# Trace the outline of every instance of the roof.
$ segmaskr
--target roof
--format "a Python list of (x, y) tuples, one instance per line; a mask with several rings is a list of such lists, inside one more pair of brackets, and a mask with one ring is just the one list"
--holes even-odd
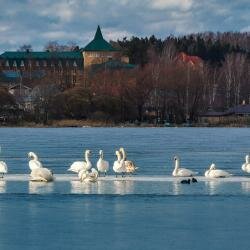
[(20, 72), (19, 71), (7, 70), (3, 70), (0, 74), (2, 76), (6, 78), (10, 78), (11, 79), (16, 78), (20, 78), (21, 76)]
[(246, 104), (244, 105), (238, 105), (231, 108), (230, 108), (224, 112), (218, 112), (216, 111), (210, 110), (205, 113), (200, 115), (200, 116), (205, 117), (219, 117), (223, 116), (238, 115), (250, 115), (250, 104)]
[(196, 56), (192, 56), (187, 54), (183, 52), (181, 52), (178, 56), (178, 60), (179, 58), (182, 62), (189, 63), (192, 65), (197, 65), (202, 64), (203, 60), (200, 57)]
[(10, 70), (3, 70), (0, 74), (0, 79), (3, 81), (20, 81), (21, 77), (23, 78), (27, 78), (31, 77), (36, 78), (41, 78), (45, 76), (46, 74), (45, 70), (32, 70), (32, 72), (23, 72), (22, 75), (20, 71)]
[(250, 104), (246, 104), (244, 105), (240, 105), (233, 107), (229, 109), (225, 112), (225, 115), (229, 115), (233, 114), (240, 115), (249, 115), (250, 113)]
[(26, 51), (28, 52), (11, 51), (7, 51), (0, 55), (0, 58), (5, 59), (13, 60), (16, 59), (55, 59), (53, 58), (60, 59), (82, 59), (82, 55), (81, 52), (72, 51), (56, 52), (47, 52), (49, 51), (41, 52), (32, 52)]
[(109, 43), (103, 38), (101, 30), (99, 24), (98, 26), (93, 40), (83, 48), (83, 51), (117, 51), (117, 49), (113, 48), (111, 44)]

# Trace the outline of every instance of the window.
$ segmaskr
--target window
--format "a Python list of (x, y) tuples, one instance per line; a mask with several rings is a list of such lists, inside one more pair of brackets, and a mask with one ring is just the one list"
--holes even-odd
[(39, 67), (39, 61), (36, 61), (36, 66)]
[(43, 66), (46, 67), (47, 67), (47, 61), (45, 59), (43, 62)]
[(62, 62), (60, 60), (58, 63), (59, 68), (60, 67), (62, 67)]
[(9, 61), (8, 60), (5, 62), (5, 66), (8, 67), (9, 67)]
[(17, 62), (15, 60), (13, 63), (13, 67), (17, 67)]
[(20, 65), (22, 67), (24, 67), (24, 61), (22, 59)]
[(76, 61), (74, 61), (73, 66), (73, 67), (77, 67), (77, 65)]

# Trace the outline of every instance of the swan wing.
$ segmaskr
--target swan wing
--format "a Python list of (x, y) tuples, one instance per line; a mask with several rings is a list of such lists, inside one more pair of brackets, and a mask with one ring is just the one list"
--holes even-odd
[(36, 181), (44, 181), (48, 182), (53, 180), (53, 175), (51, 171), (49, 169), (45, 168), (40, 168), (32, 170), (31, 175), (30, 173), (31, 177), (31, 180)]
[(3, 173), (4, 174), (8, 172), (8, 168), (6, 163), (2, 161), (0, 161), (0, 173)]
[(205, 171), (205, 175), (204, 173), (205, 177), (209, 177), (210, 170)]
[(114, 172), (119, 173), (127, 172), (126, 171), (126, 167), (124, 161), (119, 161), (121, 162), (115, 161), (114, 164), (113, 168)]
[(86, 168), (86, 162), (82, 161), (77, 161), (73, 163), (67, 171), (73, 171), (71, 172), (79, 173), (79, 171), (87, 169)]
[(33, 177), (30, 179), (30, 181), (35, 182), (48, 182), (45, 178), (37, 176)]
[(250, 173), (250, 164), (244, 163), (242, 166), (242, 170), (247, 173)]
[(241, 167), (244, 172), (246, 172), (246, 163), (242, 164), (242, 167)]
[(89, 177), (96, 178), (97, 180), (99, 173), (98, 175), (98, 171), (96, 169), (92, 168), (91, 173), (88, 174)]
[(120, 163), (119, 171), (122, 172), (126, 172), (126, 166), (124, 161), (122, 160)]
[(79, 171), (78, 176), (80, 181), (83, 181), (86, 177), (87, 179), (88, 171), (86, 171), (83, 169)]
[(245, 169), (246, 172), (249, 173), (250, 173), (250, 164), (246, 164)]
[(118, 170), (120, 166), (120, 162), (119, 161), (115, 161), (113, 165), (113, 171), (116, 172), (118, 171), (116, 170)]
[(178, 171), (177, 176), (184, 177), (188, 177), (193, 176), (198, 174), (198, 172), (195, 172), (185, 168), (182, 168), (178, 169)]
[(98, 179), (98, 171), (96, 169), (92, 169), (92, 172), (87, 174), (87, 177), (83, 180), (86, 182), (96, 182)]
[(232, 176), (233, 175), (228, 172), (224, 170), (216, 169), (214, 171), (213, 169), (210, 173), (210, 177), (217, 178), (223, 178)]

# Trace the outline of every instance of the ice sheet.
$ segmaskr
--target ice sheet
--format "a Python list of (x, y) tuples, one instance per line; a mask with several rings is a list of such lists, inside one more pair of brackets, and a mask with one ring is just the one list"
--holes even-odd
[[(99, 176), (98, 181), (105, 181), (103, 182), (112, 181), (119, 181), (117, 180), (126, 181), (131, 181), (158, 182), (176, 182), (180, 181), (184, 179), (188, 179), (188, 177), (175, 177), (164, 175), (166, 176), (141, 176), (143, 175), (129, 176), (123, 177), (119, 176), (117, 177), (113, 175), (109, 175), (109, 176), (104, 177), (100, 177)], [(250, 177), (238, 176), (234, 176), (226, 178), (207, 178), (203, 176), (197, 176), (195, 177), (198, 181), (202, 181), (202, 182), (206, 181), (231, 182), (250, 182)], [(9, 174), (4, 177), (5, 182), (6, 181), (28, 181), (31, 179), (30, 178), (28, 174)], [(67, 174), (54, 174), (55, 180), (56, 181), (73, 181), (78, 180), (78, 179), (77, 175)]]

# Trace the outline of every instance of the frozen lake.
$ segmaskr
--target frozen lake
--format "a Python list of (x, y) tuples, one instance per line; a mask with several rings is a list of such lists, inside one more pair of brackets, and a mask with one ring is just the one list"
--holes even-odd
[[(0, 249), (111, 249), (208, 249), (249, 249), (248, 235), (250, 220), (248, 216), (250, 197), (250, 177), (244, 175), (241, 170), (245, 154), (249, 153), (250, 145), (250, 129), (226, 128), (89, 128), (41, 129), (7, 128), (0, 128), (0, 144), (2, 148), (1, 160), (5, 160), (9, 167), (9, 173), (4, 180), (0, 180)], [(73, 161), (81, 160), (84, 148), (92, 149), (93, 164), (97, 159), (99, 149), (103, 149), (107, 160), (114, 162), (114, 150), (122, 146), (126, 148), (129, 158), (133, 159), (139, 167), (137, 176), (116, 179), (111, 171), (110, 175), (92, 184), (80, 183), (74, 175), (68, 174), (66, 170)], [(39, 183), (29, 182), (27, 152), (36, 151), (44, 164), (53, 170), (56, 181), (52, 183)], [(173, 158), (176, 154), (180, 156), (182, 165), (199, 172), (198, 183), (182, 185), (179, 178), (170, 177), (173, 167)], [(203, 172), (213, 162), (235, 175), (226, 179), (215, 180), (203, 178)]]

